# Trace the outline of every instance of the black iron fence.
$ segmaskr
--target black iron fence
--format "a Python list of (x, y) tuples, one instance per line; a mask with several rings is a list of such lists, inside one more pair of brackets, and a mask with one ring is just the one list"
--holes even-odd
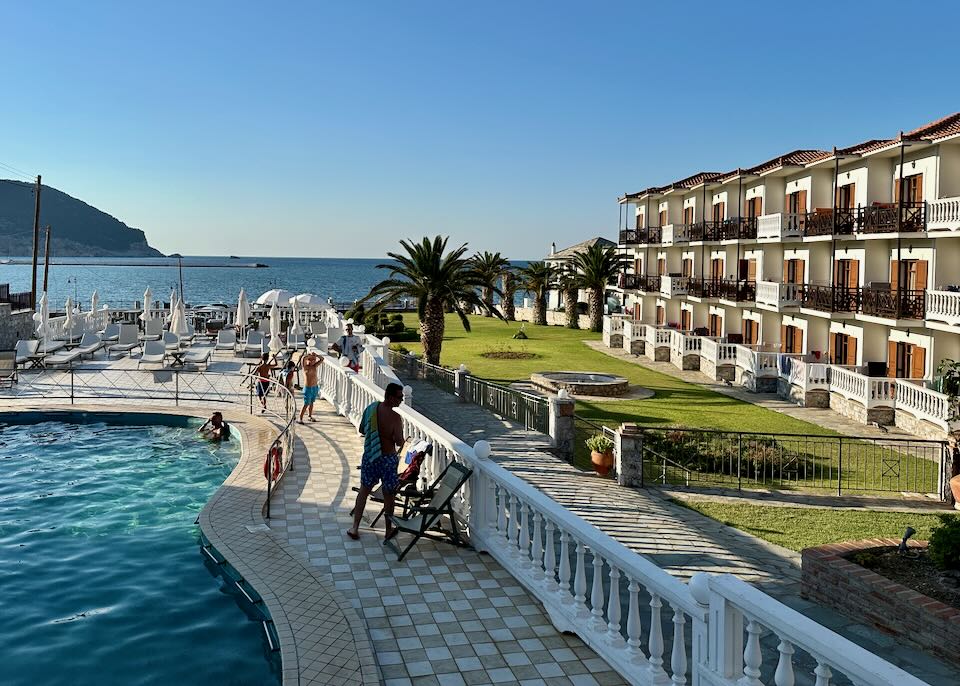
[[(573, 465), (581, 469), (592, 469), (591, 452), (585, 442), (592, 437), (599, 434), (603, 435), (615, 445), (616, 441), (616, 432), (614, 428), (602, 424), (597, 421), (586, 418), (580, 415), (574, 414), (574, 449), (570, 460)], [(615, 468), (607, 475), (612, 478), (616, 478)]]
[(745, 489), (766, 488), (816, 490), (828, 490), (840, 495), (844, 493), (896, 492), (941, 496), (948, 455), (946, 442), (933, 440), (731, 432), (665, 428), (643, 430), (639, 444), (644, 482), (669, 485), (706, 486)]

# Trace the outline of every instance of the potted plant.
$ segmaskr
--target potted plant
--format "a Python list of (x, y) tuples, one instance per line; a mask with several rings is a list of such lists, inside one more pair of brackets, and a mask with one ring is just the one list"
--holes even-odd
[(612, 468), (614, 463), (613, 451), (614, 445), (613, 441), (601, 432), (595, 434), (585, 441), (586, 446), (591, 450), (591, 461), (596, 472), (602, 476), (606, 476)]

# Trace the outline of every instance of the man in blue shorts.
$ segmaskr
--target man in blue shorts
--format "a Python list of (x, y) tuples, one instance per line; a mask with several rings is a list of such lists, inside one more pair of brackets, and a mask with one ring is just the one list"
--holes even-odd
[(300, 424), (304, 424), (304, 415), (306, 411), (311, 422), (316, 421), (313, 416), (314, 404), (319, 394), (318, 373), (320, 365), (323, 363), (323, 359), (317, 354), (316, 350), (310, 349), (303, 357), (301, 361), (302, 366), (305, 373), (305, 384), (303, 390), (303, 405), (300, 413), (299, 420)]
[(351, 539), (358, 540), (360, 521), (369, 495), (379, 481), (382, 485), (387, 540), (394, 533), (390, 518), (393, 513), (395, 496), (399, 483), (398, 472), (398, 452), (404, 443), (402, 419), (395, 410), (404, 400), (403, 388), (399, 384), (390, 383), (385, 390), (384, 402), (373, 402), (364, 410), (359, 427), (360, 433), (364, 435), (364, 446), (361, 464), (361, 484), (356, 501), (353, 526), (345, 532)]

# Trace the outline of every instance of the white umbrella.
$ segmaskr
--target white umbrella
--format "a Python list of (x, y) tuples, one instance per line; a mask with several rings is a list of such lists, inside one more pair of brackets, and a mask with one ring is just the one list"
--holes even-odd
[(246, 329), (251, 312), (249, 303), (244, 289), (241, 287), (238, 303), (236, 317), (236, 323), (244, 329)]
[(65, 304), (65, 317), (63, 330), (65, 335), (69, 339), (73, 337), (74, 318), (73, 305), (72, 299), (69, 296)]
[(151, 319), (150, 312), (152, 301), (152, 292), (148, 286), (143, 295), (143, 310), (139, 317), (141, 321), (146, 322)]
[(41, 337), (44, 345), (44, 352), (46, 352), (48, 337), (49, 306), (46, 291), (41, 293), (37, 306), (37, 312), (33, 317), (36, 324), (36, 334)]
[(303, 335), (303, 330), (300, 324), (299, 317), (299, 307), (298, 300), (295, 298), (291, 299), (292, 309), (292, 326), (288, 331), (288, 335)]
[(179, 336), (183, 336), (187, 335), (188, 331), (184, 305), (182, 301), (178, 300), (175, 305), (170, 324), (170, 331)]
[(280, 337), (280, 313), (275, 302), (273, 303), (269, 312), (270, 328), (269, 350), (275, 354), (279, 353), (282, 348)]
[(303, 293), (296, 296), (290, 300), (291, 304), (295, 302), (301, 306), (306, 308), (325, 307), (327, 303), (326, 300), (319, 296), (311, 293)]
[(166, 318), (168, 322), (172, 322), (177, 304), (177, 297), (175, 289), (171, 289), (170, 297), (169, 302), (169, 313)]
[(257, 298), (256, 303), (260, 305), (276, 305), (274, 304), (288, 305), (290, 300), (295, 295), (291, 292), (284, 289), (271, 289)]
[(86, 321), (88, 326), (93, 327), (96, 319), (99, 300), (98, 292), (95, 290), (91, 297), (91, 306), (90, 311), (86, 315)]

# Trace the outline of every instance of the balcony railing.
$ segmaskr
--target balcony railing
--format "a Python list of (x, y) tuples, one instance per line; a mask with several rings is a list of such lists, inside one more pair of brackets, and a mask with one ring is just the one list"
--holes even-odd
[[(901, 209), (896, 203), (882, 204), (857, 209), (857, 231), (863, 233), (910, 232), (924, 231), (926, 227), (926, 203), (904, 203)], [(901, 219), (898, 224), (898, 215)]]
[(655, 275), (621, 274), (618, 280), (619, 287), (624, 290), (636, 290), (644, 292), (657, 292), (659, 288), (660, 277)]
[(800, 289), (802, 307), (828, 312), (859, 312), (861, 305), (862, 289), (851, 287), (833, 286), (803, 285)]
[(951, 197), (928, 203), (927, 216), (927, 230), (931, 231), (944, 230), (957, 230), (960, 226), (960, 197)]
[(662, 276), (660, 279), (660, 292), (663, 296), (668, 298), (680, 295), (684, 295), (688, 293), (690, 281), (690, 277)]
[(692, 242), (715, 241), (721, 240), (721, 226), (724, 222), (709, 220), (694, 223), (689, 225), (689, 240)]
[(0, 284), (0, 303), (10, 303), (12, 312), (32, 308), (32, 304), (31, 300), (32, 296), (32, 292), (10, 292), (9, 284)]
[(646, 326), (644, 338), (647, 345), (655, 347), (662, 347), (669, 346), (671, 342), (671, 334), (674, 329), (663, 326)]
[(672, 330), (671, 335), (671, 351), (672, 355), (679, 357), (692, 354), (699, 354), (703, 337), (695, 335), (689, 331)]
[(756, 378), (774, 378), (778, 376), (778, 353), (775, 346), (767, 345), (747, 345), (737, 344), (736, 349), (736, 365)]
[(857, 225), (858, 210), (856, 208), (850, 209), (844, 208), (830, 209), (819, 208), (813, 212), (806, 213), (802, 231), (804, 236), (845, 235), (852, 235)]
[(925, 290), (904, 290), (898, 291), (885, 289), (865, 288), (862, 292), (862, 313), (870, 315), (898, 319), (923, 319), (925, 315)]
[(646, 227), (642, 228), (621, 230), (619, 234), (619, 243), (622, 245), (637, 244), (655, 244), (660, 242), (661, 238), (661, 227)]
[(702, 337), (700, 352), (701, 352), (701, 358), (712, 362), (715, 366), (726, 365), (733, 365), (736, 361), (736, 344), (724, 342), (722, 339), (713, 337)]
[(806, 215), (793, 213), (772, 213), (774, 214), (763, 215), (757, 218), (756, 239), (778, 239), (802, 236)]
[(926, 319), (943, 322), (949, 324), (960, 326), (960, 292), (952, 292), (936, 290), (930, 290), (926, 292)]
[(669, 224), (662, 227), (661, 243), (665, 245), (673, 245), (679, 243), (685, 243), (689, 241), (690, 229), (690, 224)]
[(624, 319), (623, 324), (622, 333), (625, 345), (634, 341), (645, 340), (646, 329), (646, 325), (638, 321), (630, 319)]
[(944, 394), (925, 387), (923, 381), (907, 379), (895, 379), (896, 410), (908, 412), (918, 419), (925, 420), (947, 431), (951, 430), (949, 418), (953, 415), (949, 397)]
[(718, 240), (753, 239), (757, 239), (757, 219), (749, 217), (738, 217), (731, 218), (715, 223), (717, 227), (716, 231)]
[(756, 298), (756, 283), (752, 281), (742, 280), (721, 280), (718, 285), (719, 297), (726, 300), (739, 302), (744, 301), (754, 301)]
[(804, 391), (829, 389), (831, 366), (825, 363), (811, 362), (804, 361), (799, 355), (781, 354), (779, 358), (779, 376), (790, 383), (803, 389)]
[(798, 306), (800, 303), (800, 289), (803, 287), (799, 284), (771, 282), (769, 281), (759, 281), (756, 286), (756, 304), (777, 307)]
[(691, 278), (688, 290), (688, 295), (699, 298), (720, 297), (720, 285), (721, 281), (717, 279), (697, 278)]
[(837, 393), (849, 399), (857, 401), (866, 408), (885, 406), (894, 406), (896, 397), (895, 379), (884, 377), (870, 377), (863, 374), (855, 367), (832, 365), (830, 387), (831, 393)]
[(624, 229), (619, 232), (619, 244), (622, 245), (636, 244), (644, 242), (640, 240), (639, 234), (644, 230), (630, 229)]

